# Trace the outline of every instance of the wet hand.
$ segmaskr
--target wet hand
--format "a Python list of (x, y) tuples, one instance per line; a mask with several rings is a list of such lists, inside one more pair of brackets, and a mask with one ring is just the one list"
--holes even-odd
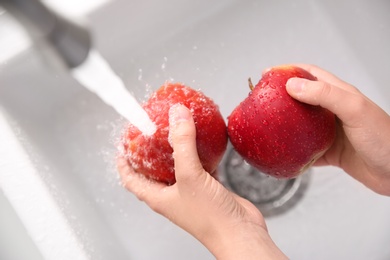
[(190, 112), (185, 106), (178, 106), (170, 111), (170, 137), (174, 153), (176, 183), (171, 186), (150, 180), (134, 172), (127, 162), (125, 158), (119, 157), (117, 163), (118, 169), (125, 187), (148, 205), (156, 212), (168, 218), (174, 223), (191, 234), (201, 242), (219, 259), (238, 259), (243, 257), (247, 259), (285, 259), (284, 255), (275, 245), (269, 236), (263, 217), (257, 208), (251, 203), (227, 190), (215, 179), (203, 169), (198, 157), (196, 146), (196, 134), (194, 122)]
[(364, 95), (355, 87), (339, 79), (333, 75), (315, 66), (302, 64), (297, 64), (308, 71), (318, 78), (318, 81), (313, 81), (297, 78), (293, 78), (288, 81), (286, 87), (290, 95), (296, 99), (302, 102), (314, 105), (319, 105), (333, 112), (338, 117), (338, 127), (336, 140), (331, 148), (317, 161), (316, 165), (331, 165), (340, 167), (346, 172), (359, 181), (377, 193), (390, 196), (390, 116), (383, 110)]

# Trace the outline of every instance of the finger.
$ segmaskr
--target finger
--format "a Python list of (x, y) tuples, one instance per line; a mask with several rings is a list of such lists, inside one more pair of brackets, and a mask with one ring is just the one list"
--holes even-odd
[[(294, 64), (281, 65), (284, 66), (296, 66), (301, 68), (307, 71), (318, 79), (318, 81), (322, 81), (330, 84), (335, 85), (348, 90), (352, 91), (356, 91), (356, 88), (352, 86), (344, 81), (340, 79), (331, 73), (317, 66), (309, 64), (298, 63), (294, 63)], [(269, 68), (265, 70), (264, 69), (263, 74), (268, 71), (273, 68)]]
[(117, 157), (117, 169), (119, 173), (124, 187), (135, 195), (139, 200), (143, 201), (149, 205), (153, 209), (155, 208), (155, 204), (163, 199), (162, 195), (167, 186), (166, 184), (154, 181), (147, 178), (143, 175), (135, 172), (124, 157)]
[(326, 82), (333, 85), (340, 86), (347, 84), (347, 83), (337, 77), (331, 73), (317, 66), (309, 64), (296, 63), (291, 65), (299, 67), (307, 71), (314, 76), (320, 81)]
[(357, 93), (346, 90), (335, 86), (331, 84), (319, 81), (312, 81), (300, 78), (291, 78), (287, 81), (286, 88), (287, 92), (294, 98), (302, 102), (313, 105), (318, 105), (327, 109), (332, 112), (346, 124), (352, 126), (356, 123), (356, 120), (360, 120), (368, 104), (368, 99), (359, 92)]
[(196, 140), (196, 130), (192, 115), (188, 108), (182, 105), (175, 105), (170, 109), (169, 124), (170, 122), (169, 138), (171, 141), (174, 152), (173, 152), (175, 168), (175, 175), (177, 182), (188, 180), (189, 181), (193, 180), (203, 172), (203, 168), (200, 162), (197, 151)]

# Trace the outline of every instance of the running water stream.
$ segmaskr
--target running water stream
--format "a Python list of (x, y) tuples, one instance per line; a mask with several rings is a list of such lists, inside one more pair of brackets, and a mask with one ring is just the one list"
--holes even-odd
[(112, 107), (121, 115), (146, 135), (151, 135), (155, 132), (156, 127), (147, 114), (133, 96), (129, 92), (126, 88), (122, 80), (115, 73), (104, 58), (95, 50), (91, 50), (86, 60), (82, 64), (71, 71), (72, 76), (81, 84), (89, 90), (97, 95), (108, 105)]

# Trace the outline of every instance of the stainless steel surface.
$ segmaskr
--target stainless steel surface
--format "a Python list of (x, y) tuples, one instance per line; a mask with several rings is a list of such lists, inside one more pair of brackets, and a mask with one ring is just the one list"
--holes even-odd
[(229, 189), (235, 193), (247, 199), (257, 206), (265, 217), (269, 217), (282, 214), (291, 209), (300, 201), (308, 187), (311, 174), (311, 170), (310, 169), (296, 178), (292, 179), (277, 179), (263, 173), (246, 163), (240, 155), (230, 146), (223, 160), (219, 169), (219, 180)]
[[(172, 0), (164, 1), (116, 0), (87, 15), (97, 48), (122, 78), (130, 91), (140, 100), (144, 100), (147, 93), (159, 87), (166, 80), (171, 78), (202, 90), (220, 106), (222, 113), (226, 118), (236, 105), (248, 95), (247, 78), (257, 81), (263, 68), (284, 63), (300, 62), (317, 64), (358, 87), (365, 94), (389, 112), (389, 93), (388, 63), (390, 55), (390, 1), (384, 1), (251, 1), (208, 1)], [(42, 254), (51, 253), (53, 247), (66, 252), (54, 259), (66, 259), (66, 253), (83, 251), (86, 259), (215, 259), (200, 243), (164, 218), (156, 214), (121, 186), (115, 168), (116, 140), (125, 122), (110, 108), (65, 73), (52, 71), (46, 67), (36, 49), (30, 49), (0, 64), (0, 109), (21, 147), (11, 155), (18, 159), (19, 150), (23, 150), (30, 163), (28, 168), (0, 161), (0, 176), (3, 181), (0, 186)], [(390, 199), (372, 192), (336, 167), (313, 168), (309, 185), (300, 202), (286, 212), (267, 219), (269, 231), (278, 246), (292, 259), (390, 259), (390, 221)], [(35, 205), (33, 189), (27, 183), (23, 186), (8, 185), (11, 179), (20, 184), (25, 183), (17, 177), (29, 172), (28, 177), (35, 176), (46, 189), (51, 202), (23, 210), (23, 205)], [(57, 232), (57, 225), (47, 225), (43, 237), (34, 227), (34, 221), (51, 222), (44, 209), (53, 205), (62, 230), (74, 238), (65, 249), (61, 249), (61, 239), (49, 235)], [(0, 148), (1, 160), (11, 154), (6, 141)], [(28, 219), (32, 213), (40, 215), (38, 219)], [(6, 17), (8, 13), (1, 13), (0, 17)]]

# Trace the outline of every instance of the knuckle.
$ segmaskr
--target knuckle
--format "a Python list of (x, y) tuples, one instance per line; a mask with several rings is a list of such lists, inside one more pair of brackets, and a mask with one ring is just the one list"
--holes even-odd
[(152, 210), (160, 214), (162, 209), (161, 208), (162, 203), (161, 203), (160, 199), (156, 197), (151, 194), (145, 189), (144, 190), (140, 190), (135, 194), (138, 200), (143, 202), (147, 204)]
[(360, 115), (364, 115), (367, 110), (369, 105), (367, 99), (362, 95), (355, 95), (355, 97), (353, 101), (355, 109), (355, 112)]
[(148, 203), (147, 201), (147, 205), (155, 212), (159, 214), (162, 214), (163, 212), (162, 206), (161, 205), (163, 204), (158, 201), (149, 201)]
[(319, 95), (321, 99), (327, 99), (331, 96), (332, 88), (328, 83), (322, 82), (318, 82)]
[(191, 139), (191, 135), (187, 133), (180, 133), (176, 134), (173, 138), (173, 142), (177, 144), (184, 144), (189, 143), (190, 139)]
[(181, 128), (176, 130), (172, 137), (173, 144), (177, 144), (181, 145), (186, 144), (190, 144), (194, 139), (195, 141), (195, 130), (188, 127), (182, 126), (184, 127), (179, 127)]
[(136, 190), (138, 191), (133, 191), (133, 192), (137, 198), (139, 200), (143, 202), (146, 202), (147, 198), (147, 194), (145, 190)]

